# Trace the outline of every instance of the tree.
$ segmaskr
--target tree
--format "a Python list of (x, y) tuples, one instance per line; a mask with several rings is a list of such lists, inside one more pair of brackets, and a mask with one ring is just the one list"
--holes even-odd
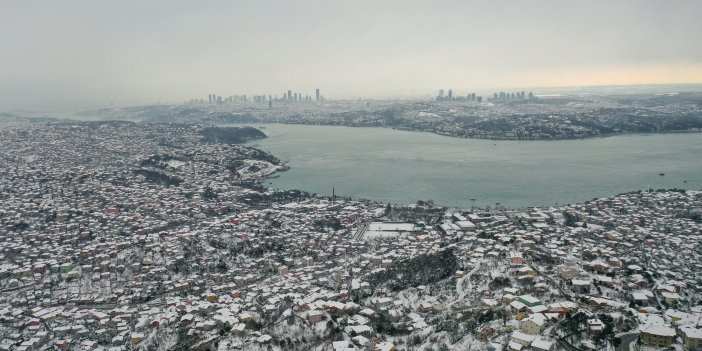
[(578, 214), (567, 211), (563, 211), (563, 215), (565, 219), (565, 225), (567, 226), (574, 227), (576, 226), (576, 222), (580, 221), (580, 217)]
[(581, 326), (585, 324), (587, 320), (587, 316), (584, 312), (580, 312), (573, 314), (567, 313), (563, 322), (562, 327), (564, 331), (568, 334), (573, 334), (577, 333), (581, 331)]
[(216, 193), (211, 187), (207, 186), (203, 194), (203, 198), (207, 199), (208, 200), (216, 199), (218, 196)]
[(611, 340), (612, 346), (617, 347), (619, 347), (621, 343), (621, 338), (619, 337), (613, 337)]

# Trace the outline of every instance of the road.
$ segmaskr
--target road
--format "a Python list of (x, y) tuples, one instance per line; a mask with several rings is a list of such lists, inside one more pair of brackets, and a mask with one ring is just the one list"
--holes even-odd
[(616, 347), (616, 351), (628, 351), (630, 343), (636, 341), (638, 336), (638, 333), (632, 333), (630, 334), (620, 335), (621, 343)]
[[(469, 278), (480, 268), (481, 262), (482, 261), (478, 261), (472, 269), (466, 274), (462, 278), (457, 279), (456, 284), (456, 289), (457, 299), (450, 304), (452, 304), (463, 300), (467, 292), (472, 291), (472, 283)], [(463, 286), (466, 280), (469, 282), (468, 291), (464, 290)]]

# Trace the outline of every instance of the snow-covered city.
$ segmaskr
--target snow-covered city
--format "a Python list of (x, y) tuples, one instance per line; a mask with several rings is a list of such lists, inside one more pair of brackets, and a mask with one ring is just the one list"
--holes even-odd
[(122, 122), (62, 122), (25, 124), (0, 129), (0, 222), (0, 258), (0, 350), (92, 349), (117, 350), (215, 349), (268, 350), (585, 350), (676, 347), (697, 350), (702, 344), (701, 256), (702, 192), (679, 190), (638, 191), (566, 206), (514, 209), (457, 209), (423, 201), (410, 205), (394, 205), (336, 197), (322, 197), (299, 191), (275, 191), (262, 186), (263, 179), (287, 167), (274, 156), (251, 147), (228, 143), (260, 137), (253, 129)]
[(702, 0), (600, 0), (578, 1), (540, 0), (356, 0), (201, 0), (26, 0), (0, 2), (0, 351), (702, 351)]

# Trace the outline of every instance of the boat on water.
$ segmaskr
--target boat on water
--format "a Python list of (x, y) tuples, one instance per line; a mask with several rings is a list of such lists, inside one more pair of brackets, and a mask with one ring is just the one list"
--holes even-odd
[(664, 173), (659, 173), (659, 176), (663, 176), (666, 174)]

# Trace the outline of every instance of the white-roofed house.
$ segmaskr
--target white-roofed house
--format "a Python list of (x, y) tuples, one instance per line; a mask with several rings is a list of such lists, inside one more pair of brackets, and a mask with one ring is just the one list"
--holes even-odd
[(590, 285), (591, 285), (590, 281), (586, 280), (578, 279), (572, 279), (572, 290), (577, 293), (582, 294), (589, 294), (590, 292)]
[(510, 303), (510, 306), (514, 313), (515, 312), (519, 312), (525, 310), (528, 306), (523, 303), (520, 301), (515, 300)]
[(689, 327), (680, 327), (679, 330), (682, 337), (683, 344), (690, 350), (702, 350), (702, 329), (700, 329)]
[(546, 319), (544, 315), (540, 313), (535, 313), (529, 317), (521, 320), (520, 325), (520, 329), (525, 333), (533, 335), (537, 335), (541, 333), (546, 324)]
[(389, 342), (382, 342), (376, 345), (375, 346), (375, 351), (396, 351), (395, 345)]
[(519, 351), (522, 349), (523, 345), (519, 343), (512, 341), (510, 341), (509, 344), (509, 350), (514, 351)]
[(534, 351), (551, 351), (555, 350), (555, 343), (538, 338), (532, 342), (531, 347)]
[(349, 341), (343, 340), (342, 341), (338, 341), (332, 342), (332, 350), (337, 351), (342, 351), (357, 350)]
[(640, 328), (641, 334), (641, 339), (644, 344), (657, 347), (659, 348), (663, 348), (671, 346), (675, 340), (676, 334), (675, 330), (671, 328), (664, 325), (653, 324), (649, 324), (644, 326)]
[(524, 346), (528, 346), (535, 340), (535, 336), (527, 334), (524, 333), (519, 331), (514, 331), (516, 332), (513, 332), (511, 340)]
[(632, 300), (637, 304), (641, 306), (649, 306), (650, 302), (649, 298), (645, 293), (641, 292), (631, 292)]

